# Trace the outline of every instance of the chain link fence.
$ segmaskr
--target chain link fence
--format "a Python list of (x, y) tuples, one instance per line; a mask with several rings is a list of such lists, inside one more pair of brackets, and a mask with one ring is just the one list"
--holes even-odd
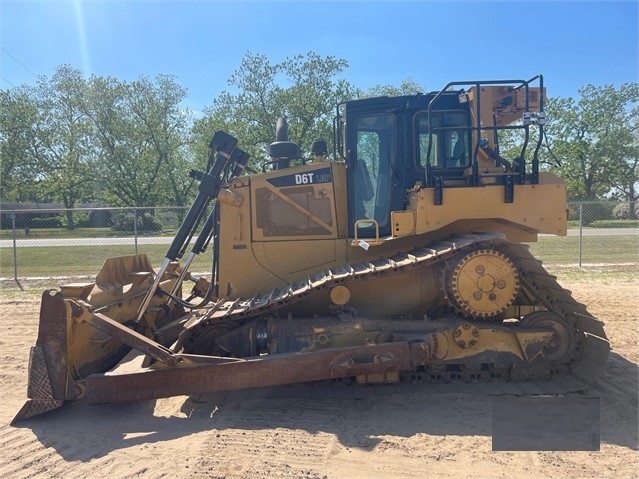
[[(95, 276), (107, 257), (146, 253), (154, 264), (160, 264), (177, 230), (188, 211), (187, 207), (125, 208), (98, 207), (70, 209), (44, 207), (0, 210), (0, 279), (5, 280), (12, 277), (17, 282), (19, 278)], [(201, 264), (202, 271), (210, 271), (210, 265)]]
[(639, 265), (639, 203), (602, 201), (598, 202), (578, 202), (568, 203), (568, 231), (566, 237), (558, 237), (551, 235), (540, 235), (536, 243), (531, 244), (531, 250), (535, 256), (546, 264), (559, 265), (575, 265), (579, 267), (615, 265), (614, 266)]
[[(133, 208), (106, 208), (96, 207), (72, 209), (38, 207), (40, 208), (0, 209), (0, 279), (14, 279), (17, 283), (19, 278), (90, 276), (97, 274), (105, 258), (145, 252), (153, 264), (159, 265), (188, 209), (183, 207)], [(532, 253), (546, 264), (586, 267), (590, 265), (639, 265), (639, 204), (618, 202), (581, 202), (568, 204), (568, 233), (566, 238), (540, 234), (538, 242), (530, 244)], [(211, 270), (211, 254), (203, 254), (193, 263), (192, 270), (205, 273)]]

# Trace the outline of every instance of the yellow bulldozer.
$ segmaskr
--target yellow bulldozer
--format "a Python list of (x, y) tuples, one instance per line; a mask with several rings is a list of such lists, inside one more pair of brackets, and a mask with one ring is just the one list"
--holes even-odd
[[(92, 283), (71, 283), (43, 293), (37, 341), (30, 354), (28, 400), (13, 422), (60, 407), (65, 401), (86, 400), (90, 403), (130, 401), (346, 378), (356, 383), (424, 382), (426, 387), (457, 382), (506, 394), (562, 393), (587, 389), (603, 371), (610, 347), (601, 323), (570, 296), (530, 253), (525, 243), (536, 241), (539, 234), (565, 235), (567, 231), (566, 191), (563, 180), (540, 169), (538, 155), (543, 137), (545, 90), (541, 74), (529, 80), (451, 82), (441, 90), (425, 94), (352, 100), (337, 105), (332, 155), (322, 139), (315, 142), (306, 158), (288, 135), (285, 119), (279, 120), (269, 156), (259, 172), (247, 169), (248, 156), (233, 137), (219, 130), (211, 140), (206, 172), (190, 172), (199, 182), (198, 194), (157, 270), (144, 254), (107, 259)], [(517, 129), (524, 141), (516, 158), (504, 158), (499, 151), (500, 132)], [(211, 277), (190, 272), (191, 263), (211, 245), (212, 255)]]

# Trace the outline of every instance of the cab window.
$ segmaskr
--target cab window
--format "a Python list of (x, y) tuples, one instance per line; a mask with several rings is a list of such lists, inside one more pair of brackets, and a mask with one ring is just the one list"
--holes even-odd
[(465, 168), (470, 165), (471, 151), (471, 136), (468, 128), (469, 118), (466, 112), (443, 112), (434, 114), (429, 124), (427, 113), (419, 114), (416, 118), (418, 147), (417, 156), (418, 166), (424, 169), (428, 162), (434, 168)]

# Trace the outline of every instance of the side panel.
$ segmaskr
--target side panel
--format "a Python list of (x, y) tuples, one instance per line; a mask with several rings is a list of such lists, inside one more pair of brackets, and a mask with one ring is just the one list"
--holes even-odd
[(335, 264), (337, 259), (335, 241), (329, 240), (307, 240), (303, 241), (271, 242), (259, 242), (253, 243), (253, 251), (256, 259), (274, 274), (288, 282), (293, 278), (307, 275), (325, 268), (329, 265)]
[(346, 227), (344, 190), (345, 178), (345, 166), (339, 163), (323, 162), (282, 169), (250, 177), (250, 188), (248, 178), (240, 179), (233, 191), (243, 198), (240, 205), (222, 204), (220, 222), (220, 296), (245, 297), (280, 286), (311, 273), (346, 261), (346, 249), (343, 238)]
[[(443, 189), (443, 205), (434, 205), (434, 189), (428, 188), (411, 193), (409, 208), (416, 212), (416, 230), (417, 234), (432, 232), (464, 220), (492, 220), (490, 231), (503, 233), (510, 237), (513, 226), (518, 228), (527, 239), (519, 237), (510, 239), (516, 240), (535, 241), (537, 233), (547, 233), (562, 236), (566, 235), (567, 220), (566, 211), (566, 190), (563, 181), (551, 174), (541, 173), (539, 185), (516, 185), (514, 191), (514, 200), (511, 204), (504, 201), (504, 187), (496, 185), (471, 187), (451, 187)], [(499, 222), (509, 226), (503, 230), (497, 229)]]

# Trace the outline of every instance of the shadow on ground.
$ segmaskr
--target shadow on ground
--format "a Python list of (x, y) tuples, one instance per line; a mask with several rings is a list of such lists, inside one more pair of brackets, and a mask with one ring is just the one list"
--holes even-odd
[[(360, 386), (342, 382), (326, 383), (308, 384), (225, 393), (207, 394), (189, 398), (181, 405), (181, 416), (162, 417), (154, 415), (155, 401), (126, 404), (92, 406), (85, 403), (72, 403), (50, 413), (20, 423), (16, 426), (31, 429), (45, 447), (52, 447), (68, 461), (87, 461), (130, 446), (170, 440), (209, 430), (244, 429), (249, 430), (272, 429), (303, 429), (313, 434), (320, 432), (334, 434), (344, 446), (372, 450), (384, 435), (410, 437), (420, 433), (436, 436), (490, 436), (492, 429), (492, 395), (477, 394), (472, 385), (465, 391), (438, 393), (429, 385), (405, 384), (378, 386)], [(638, 417), (638, 366), (615, 353), (610, 353), (606, 375), (583, 396), (601, 397), (601, 442), (638, 449), (639, 422)], [(78, 437), (85, 443), (78, 448)]]

